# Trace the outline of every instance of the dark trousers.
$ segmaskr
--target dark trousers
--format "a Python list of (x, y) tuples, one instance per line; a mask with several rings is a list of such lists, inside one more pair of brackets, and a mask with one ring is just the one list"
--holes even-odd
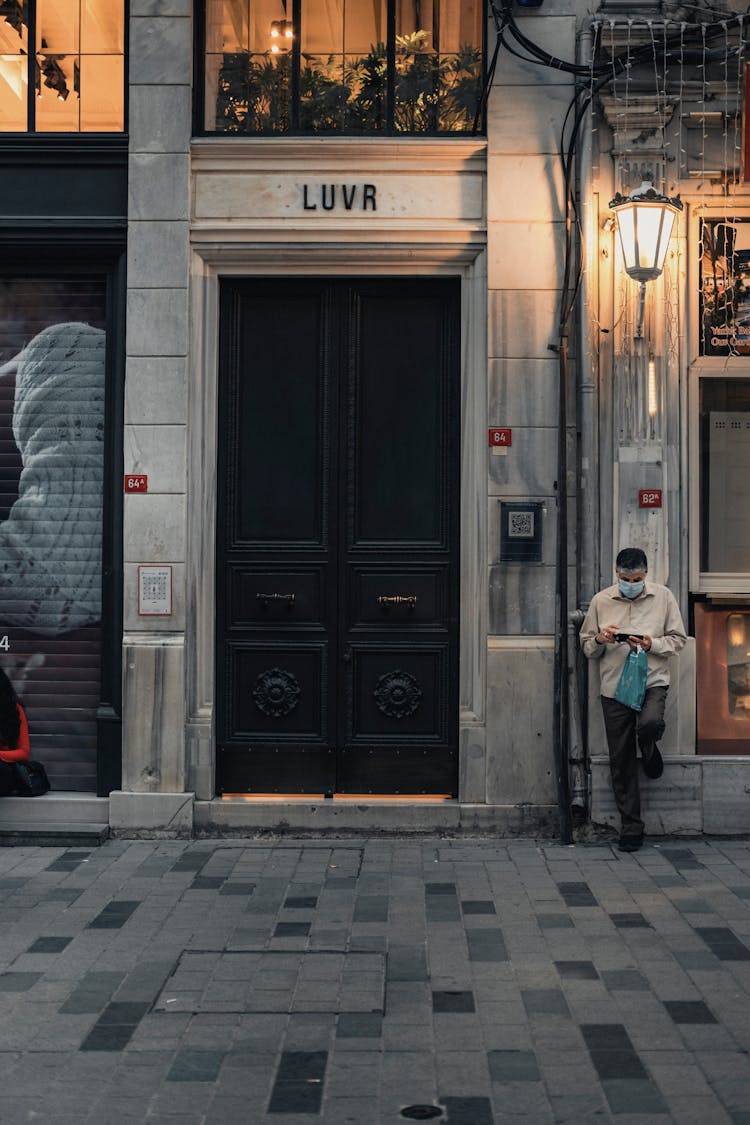
[(641, 748), (642, 753), (648, 758), (665, 730), (664, 714), (668, 687), (656, 686), (646, 690), (642, 711), (637, 712), (612, 698), (602, 696), (601, 700), (609, 752), (612, 786), (616, 804), (621, 817), (622, 835), (642, 836), (644, 827), (640, 812), (640, 797), (638, 775), (637, 746)]
[(16, 774), (13, 765), (0, 760), (0, 797), (11, 795), (15, 790), (17, 786)]

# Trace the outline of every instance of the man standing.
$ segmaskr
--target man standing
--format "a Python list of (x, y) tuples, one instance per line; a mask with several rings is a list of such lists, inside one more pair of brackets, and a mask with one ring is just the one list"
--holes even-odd
[[(646, 581), (648, 560), (640, 548), (625, 548), (616, 558), (617, 583), (594, 595), (581, 629), (580, 640), (583, 651), (588, 658), (601, 660), (600, 673), (601, 700), (609, 752), (613, 792), (621, 820), (620, 851), (631, 852), (641, 847), (645, 827), (641, 818), (636, 743), (640, 746), (644, 771), (649, 778), (659, 778), (663, 771), (663, 762), (657, 743), (665, 731), (664, 714), (669, 681), (668, 658), (682, 649), (686, 641), (685, 629), (676, 600), (667, 587)], [(648, 655), (648, 673), (644, 701), (640, 712), (618, 702), (615, 695), (626, 656), (640, 646)]]

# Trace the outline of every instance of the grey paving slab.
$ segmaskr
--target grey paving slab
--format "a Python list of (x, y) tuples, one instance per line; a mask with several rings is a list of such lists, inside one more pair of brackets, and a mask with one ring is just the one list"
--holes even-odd
[(567, 848), (521, 840), (281, 840), (107, 842), (99, 850), (19, 848), (0, 879), (0, 1077), (4, 1123), (216, 1125), (271, 1122), (373, 1125), (401, 1121), (406, 1106), (432, 1106), (444, 1122), (556, 1125), (566, 1122), (750, 1125), (750, 842), (739, 840), (651, 846), (624, 861), (607, 845)]

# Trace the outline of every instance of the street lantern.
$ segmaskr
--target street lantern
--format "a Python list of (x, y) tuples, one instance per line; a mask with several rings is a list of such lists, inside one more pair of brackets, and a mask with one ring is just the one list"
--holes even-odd
[(610, 203), (610, 207), (616, 214), (625, 269), (628, 275), (640, 284), (640, 294), (637, 338), (642, 336), (646, 283), (659, 277), (662, 272), (675, 217), (684, 207), (679, 197), (669, 198), (657, 192), (650, 182), (645, 181), (627, 196), (617, 193)]

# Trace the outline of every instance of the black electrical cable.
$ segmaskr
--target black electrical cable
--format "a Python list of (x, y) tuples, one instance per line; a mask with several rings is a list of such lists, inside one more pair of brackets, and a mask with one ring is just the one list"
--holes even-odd
[[(520, 55), (509, 47), (503, 34), (505, 48), (528, 63), (535, 61), (552, 69), (557, 69), (581, 78), (591, 78), (592, 68), (581, 64), (573, 63), (552, 55), (528, 38), (517, 26), (513, 10), (513, 0), (500, 0), (503, 11), (502, 18), (497, 9), (497, 0), (490, 0), (496, 27), (502, 26), (504, 32), (507, 28), (521, 47), (532, 57), (528, 58)], [(684, 59), (685, 36), (700, 35), (701, 58), (705, 57), (703, 52), (704, 34), (707, 40), (725, 32), (731, 24), (739, 26), (744, 22), (744, 15), (729, 15), (721, 20), (681, 28), (680, 35), (670, 36), (666, 41), (669, 46), (679, 50)], [(597, 75), (611, 74), (613, 66), (616, 72), (643, 59), (650, 58), (653, 44), (647, 42), (623, 55), (613, 57), (610, 62), (593, 65), (593, 73)], [(723, 58), (723, 52), (717, 52), (716, 58)], [(674, 57), (669, 50), (666, 57)]]
[(491, 61), (486, 74), (485, 80), (477, 106), (472, 129), (472, 134), (476, 135), (478, 133), (482, 115), (485, 107), (494, 81), (494, 77), (500, 48), (503, 44), (503, 39), (501, 29), (498, 29), (495, 45)]

